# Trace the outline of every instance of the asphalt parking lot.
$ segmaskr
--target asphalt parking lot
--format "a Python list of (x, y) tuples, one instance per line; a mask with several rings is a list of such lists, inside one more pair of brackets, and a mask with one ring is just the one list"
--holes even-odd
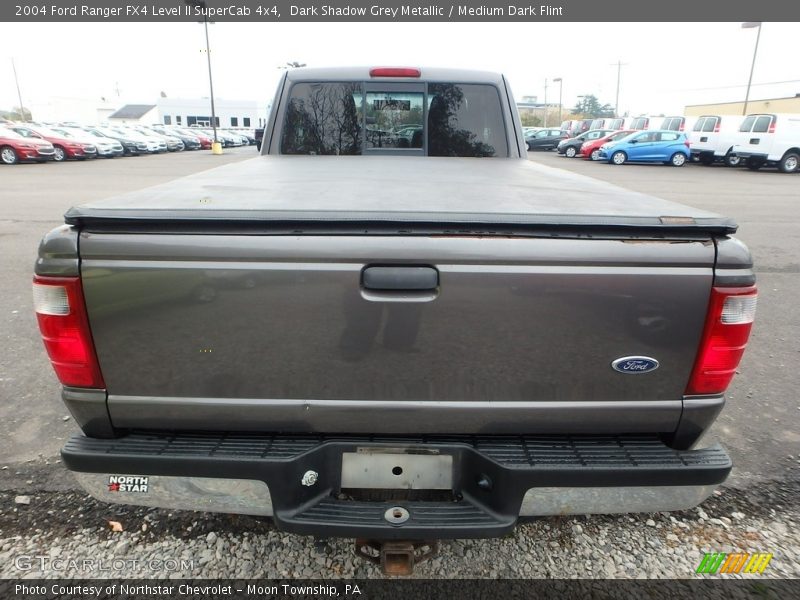
[[(800, 399), (795, 391), (800, 356), (800, 176), (690, 165), (681, 168), (633, 165), (615, 166), (562, 157), (553, 152), (530, 153), (529, 159), (551, 167), (564, 168), (632, 189), (729, 215), (740, 223), (739, 234), (755, 255), (760, 294), (757, 320), (748, 350), (728, 394), (728, 404), (711, 434), (725, 444), (734, 459), (735, 469), (726, 486), (735, 499), (737, 489), (754, 497), (776, 486), (800, 480)], [(13, 520), (18, 513), (11, 503), (16, 494), (46, 494), (75, 490), (75, 484), (58, 463), (58, 452), (65, 439), (78, 429), (59, 400), (59, 386), (42, 347), (31, 304), (30, 280), (39, 237), (62, 222), (61, 216), (71, 205), (153, 185), (209, 168), (256, 156), (254, 147), (229, 150), (222, 157), (198, 152), (63, 164), (21, 165), (0, 168), (0, 248), (5, 268), (0, 293), (0, 335), (7, 351), (0, 354), (0, 493), (0, 508), (12, 510), (6, 517)], [(454, 564), (468, 552), (484, 555), (488, 565), (492, 560), (491, 545), (470, 545), (454, 549)], [(311, 576), (331, 567), (326, 558), (307, 574), (276, 566), (271, 576)], [(611, 564), (607, 576), (637, 576), (636, 568)], [(293, 545), (300, 555), (309, 547), (272, 531), (273, 542)], [(188, 528), (201, 531), (204, 540), (210, 525), (201, 526), (187, 516)], [(613, 536), (616, 519), (597, 522)], [(569, 520), (567, 527), (577, 537), (586, 535)], [(746, 510), (730, 502), (720, 510)], [(515, 539), (502, 541), (513, 555)], [(342, 573), (349, 573), (352, 566), (342, 559)], [(232, 521), (212, 521), (218, 527), (228, 527)], [(451, 570), (450, 576), (469, 576), (469, 570), (459, 574)], [(220, 556), (217, 541), (208, 542)], [(671, 572), (654, 571), (654, 575), (668, 576)], [(6, 569), (2, 576), (19, 576)], [(501, 570), (496, 576), (514, 576)], [(230, 536), (245, 535), (237, 529)], [(16, 536), (26, 538), (23, 529)]]

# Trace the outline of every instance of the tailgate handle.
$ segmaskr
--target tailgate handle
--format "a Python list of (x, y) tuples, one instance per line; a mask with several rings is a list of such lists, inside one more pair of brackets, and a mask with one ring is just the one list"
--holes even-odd
[(376, 267), (365, 268), (362, 273), (362, 284), (364, 289), (379, 291), (426, 291), (435, 290), (439, 285), (439, 273), (434, 267)]

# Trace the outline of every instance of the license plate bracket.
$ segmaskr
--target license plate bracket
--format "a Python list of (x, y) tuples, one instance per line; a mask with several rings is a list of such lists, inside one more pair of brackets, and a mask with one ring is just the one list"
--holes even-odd
[(382, 489), (451, 490), (453, 486), (453, 455), (447, 454), (415, 453), (413, 449), (390, 448), (359, 448), (354, 452), (343, 452), (342, 458), (341, 489)]

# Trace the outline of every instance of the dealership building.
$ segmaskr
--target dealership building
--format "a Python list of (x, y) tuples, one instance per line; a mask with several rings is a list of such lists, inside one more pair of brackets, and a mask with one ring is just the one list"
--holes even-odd
[[(160, 97), (155, 102), (145, 103), (124, 103), (103, 98), (98, 99), (54, 97), (42, 102), (29, 104), (34, 120), (48, 123), (65, 122), (77, 122), (85, 124), (96, 124), (108, 122), (141, 124), (145, 125), (162, 124), (186, 126), (198, 125), (207, 126), (211, 124), (211, 110), (209, 98), (190, 98), (184, 99)], [(268, 105), (251, 100), (230, 100), (222, 98), (215, 98), (215, 111), (218, 126), (250, 128), (264, 127), (268, 112)]]
[[(167, 125), (190, 126), (196, 125), (208, 127), (211, 123), (211, 110), (209, 98), (196, 99), (160, 98), (155, 104), (125, 104), (108, 117), (109, 122), (151, 124), (159, 123)], [(249, 128), (264, 127), (268, 110), (254, 101), (215, 99), (216, 125), (222, 127), (240, 127)]]
[[(747, 104), (747, 113), (800, 113), (800, 93), (791, 97), (787, 97), (756, 100), (749, 100)], [(684, 112), (685, 116), (719, 115), (742, 115), (744, 111), (744, 101), (730, 102), (710, 104), (687, 105)]]

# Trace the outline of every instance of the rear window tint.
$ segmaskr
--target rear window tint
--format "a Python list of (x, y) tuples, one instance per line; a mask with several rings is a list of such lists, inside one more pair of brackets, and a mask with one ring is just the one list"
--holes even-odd
[(427, 138), (427, 155), (432, 156), (477, 157), (508, 156), (508, 144), (499, 93), (495, 86), (480, 84), (428, 83), (426, 95), (421, 92), (372, 91), (365, 94), (362, 82), (326, 82), (322, 83), (297, 83), (292, 87), (285, 114), (280, 149), (282, 154), (341, 155), (361, 155), (366, 150), (372, 153), (388, 150), (405, 153), (406, 149), (419, 155)]
[(757, 118), (753, 116), (749, 116), (744, 119), (739, 129), (740, 132), (747, 132), (751, 131), (751, 130), (756, 119)]
[(719, 119), (716, 117), (708, 117), (703, 125), (702, 132), (713, 132), (716, 126)]
[(675, 117), (673, 118), (669, 118), (665, 119), (663, 126), (662, 124), (662, 129), (675, 131), (679, 131), (682, 124), (683, 123), (683, 119), (679, 117)]
[(767, 132), (770, 124), (772, 120), (772, 116), (759, 116), (756, 120), (752, 132)]
[(298, 83), (293, 86), (286, 110), (281, 142), (281, 152), (285, 154), (326, 155), (362, 155), (362, 125), (364, 120), (363, 101), (363, 90), (360, 83), (333, 83)]
[(487, 157), (509, 155), (499, 95), (497, 89), (491, 85), (469, 84), (432, 83), (428, 84), (428, 156)]

